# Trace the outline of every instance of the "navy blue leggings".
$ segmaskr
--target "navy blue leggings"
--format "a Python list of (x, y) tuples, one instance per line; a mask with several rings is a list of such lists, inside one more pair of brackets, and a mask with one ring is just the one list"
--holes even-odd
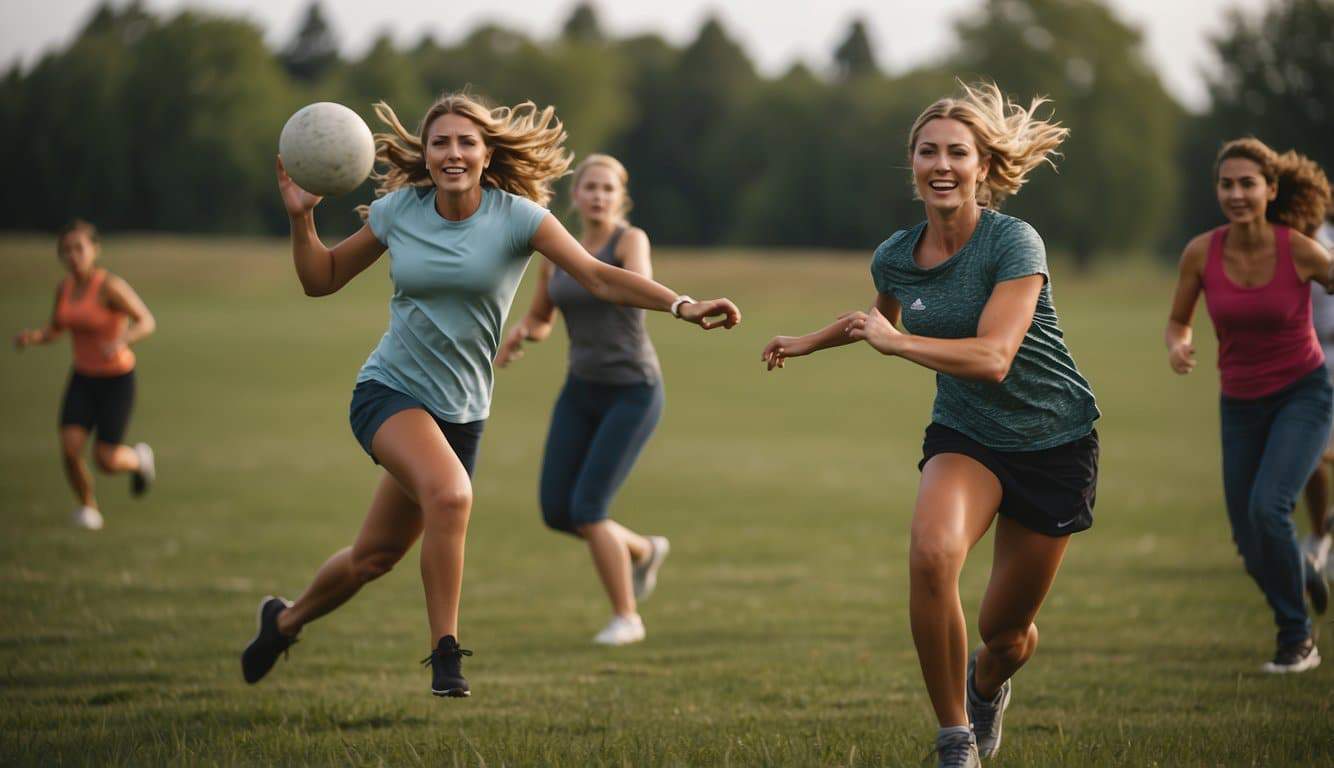
[(611, 501), (658, 423), (664, 403), (662, 382), (624, 385), (597, 383), (569, 376), (555, 406), (546, 445), (540, 485), (540, 503), (545, 523), (552, 529), (576, 535), (580, 527), (606, 519)]

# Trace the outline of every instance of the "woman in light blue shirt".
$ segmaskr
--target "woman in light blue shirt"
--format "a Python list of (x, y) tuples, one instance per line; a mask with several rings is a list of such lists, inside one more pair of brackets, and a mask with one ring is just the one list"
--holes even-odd
[(385, 103), (375, 109), (393, 133), (376, 135), (377, 159), (388, 171), (376, 176), (380, 196), (364, 213), (367, 225), (331, 249), (322, 244), (312, 214), (320, 199), (296, 186), (277, 162), (279, 187), (291, 221), (294, 262), (307, 295), (332, 295), (389, 250), (393, 285), (389, 328), (359, 373), (350, 409), (353, 432), (372, 459), (385, 468), (365, 522), (353, 544), (331, 556), (295, 603), (273, 596), (260, 601), (258, 634), (242, 654), (243, 675), (251, 683), (261, 680), (306, 624), (343, 604), (366, 583), (386, 573), (421, 537), (421, 565), (433, 651), (426, 661), (433, 669), (432, 694), (463, 697), (471, 692), (461, 672), (461, 658), (472, 653), (458, 647), (458, 615), (466, 529), (472, 503), (471, 474), (492, 390), (492, 365), (504, 320), (532, 251), (539, 251), (601, 300), (666, 312), (707, 329), (737, 325), (741, 314), (727, 298), (696, 302), (640, 275), (605, 264), (591, 256), (545, 208), (553, 181), (566, 173), (570, 163), (565, 132), (551, 107), (540, 110), (529, 101), (512, 108), (488, 109), (468, 95), (444, 95), (425, 113), (418, 136), (407, 131)]

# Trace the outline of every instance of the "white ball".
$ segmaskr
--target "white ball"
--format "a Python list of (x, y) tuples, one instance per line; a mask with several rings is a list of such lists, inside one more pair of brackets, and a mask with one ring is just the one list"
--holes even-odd
[(375, 150), (372, 134), (365, 122), (352, 110), (340, 104), (329, 102), (318, 102), (299, 109), (284, 125), (279, 140), (279, 151), (288, 175), (303, 189), (317, 195), (342, 195), (353, 190), (366, 180), (373, 166)]

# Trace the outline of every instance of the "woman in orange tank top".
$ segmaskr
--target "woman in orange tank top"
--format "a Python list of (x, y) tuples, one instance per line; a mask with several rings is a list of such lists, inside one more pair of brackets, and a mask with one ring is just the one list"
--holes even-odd
[(94, 531), (104, 524), (93, 490), (93, 481), (81, 454), (91, 434), (96, 434), (94, 456), (99, 469), (107, 473), (131, 473), (133, 495), (142, 495), (155, 477), (154, 455), (148, 444), (125, 445), (123, 439), (133, 405), (135, 356), (130, 347), (155, 331), (155, 318), (127, 282), (94, 265), (101, 250), (97, 230), (89, 223), (77, 219), (59, 231), (58, 255), (69, 274), (57, 287), (55, 308), (46, 327), (23, 331), (15, 337), (16, 348), (49, 343), (69, 329), (72, 335), (74, 364), (60, 414), (60, 436), (65, 472), (80, 504), (74, 515), (75, 524)]

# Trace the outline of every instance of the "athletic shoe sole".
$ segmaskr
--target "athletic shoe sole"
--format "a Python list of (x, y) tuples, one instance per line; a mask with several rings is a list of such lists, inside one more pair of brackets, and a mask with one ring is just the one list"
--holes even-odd
[(1274, 674), (1292, 674), (1299, 673), (1311, 670), (1319, 666), (1321, 662), (1318, 650), (1313, 649), (1311, 654), (1297, 664), (1286, 666), (1277, 665), (1272, 662), (1268, 662), (1262, 666), (1262, 670), (1267, 673)]
[(431, 692), (435, 697), (450, 698), (465, 698), (471, 695), (469, 690), (454, 688), (443, 691), (439, 691), (432, 688)]

